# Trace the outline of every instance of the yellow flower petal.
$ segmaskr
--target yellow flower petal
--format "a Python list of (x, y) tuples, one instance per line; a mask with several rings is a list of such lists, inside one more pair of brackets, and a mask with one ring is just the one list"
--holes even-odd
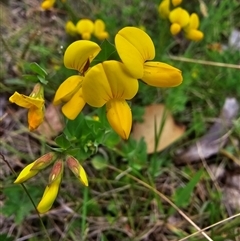
[(81, 19), (81, 21), (80, 19), (76, 25), (77, 30), (80, 35), (81, 35), (83, 39), (88, 40), (91, 38), (91, 34), (93, 33), (94, 29), (94, 24), (91, 20), (87, 19)]
[(9, 101), (16, 104), (21, 107), (29, 109), (30, 108), (34, 106), (37, 108), (42, 108), (42, 107), (44, 104), (44, 99), (36, 98), (35, 98), (28, 96), (20, 94), (17, 92), (15, 92), (9, 99)]
[(58, 105), (65, 102), (69, 101), (76, 92), (78, 91), (82, 84), (83, 78), (82, 76), (77, 75), (73, 75), (68, 78), (61, 84), (56, 92), (53, 102), (54, 105)]
[(88, 104), (94, 107), (100, 107), (104, 105), (108, 101), (114, 98), (127, 99), (132, 99), (138, 91), (138, 81), (129, 75), (126, 68), (123, 63), (116, 61), (112, 60), (110, 61), (106, 61), (102, 63), (96, 65), (89, 70), (85, 77), (82, 88), (83, 88), (83, 96)]
[(64, 106), (63, 104), (62, 111), (63, 113), (68, 119), (73, 120), (75, 119), (82, 110), (86, 103), (84, 99), (83, 100), (82, 89), (81, 87), (72, 97)]
[(41, 108), (31, 107), (28, 112), (28, 118), (29, 130), (32, 131), (38, 128), (41, 123), (42, 123), (44, 119), (44, 115), (45, 109), (44, 107)]
[(187, 38), (193, 41), (198, 41), (202, 40), (204, 36), (203, 32), (202, 32), (199, 30), (194, 29), (190, 30), (187, 34), (186, 32), (186, 38)]
[(105, 30), (105, 24), (101, 19), (97, 19), (94, 24), (94, 34), (98, 39), (103, 40), (109, 37), (109, 35)]
[(181, 4), (182, 2), (182, 0), (172, 0), (172, 3), (174, 7), (175, 7)]
[(61, 181), (61, 176), (60, 176), (57, 178), (46, 187), (42, 198), (37, 207), (38, 212), (40, 213), (44, 213), (48, 211), (52, 206), (52, 205), (56, 198), (58, 193)]
[(41, 7), (42, 9), (47, 10), (51, 9), (53, 6), (55, 2), (55, 0), (46, 0), (42, 2)]
[(128, 139), (131, 130), (132, 124), (132, 115), (131, 110), (129, 106), (125, 100), (118, 99), (114, 99), (106, 103), (107, 114), (107, 118), (109, 123), (115, 132), (119, 135), (124, 139)]
[(173, 23), (172, 25), (171, 23), (170, 30), (171, 34), (174, 35), (178, 34), (181, 30), (181, 26), (177, 23)]
[(69, 45), (65, 52), (64, 57), (64, 64), (66, 68), (78, 70), (80, 73), (84, 72), (87, 63), (91, 63), (91, 62), (96, 56), (100, 51), (101, 49), (99, 45), (91, 41), (85, 40), (78, 40)]
[(158, 8), (158, 10), (160, 17), (164, 19), (168, 18), (170, 11), (170, 0), (163, 0), (160, 4)]
[(154, 45), (149, 35), (142, 30), (138, 28), (134, 27), (125, 27), (118, 32), (115, 38), (115, 43), (117, 51), (122, 61), (125, 65), (131, 75), (135, 78), (141, 78), (143, 75), (143, 63), (147, 60), (152, 60), (155, 56), (155, 50)]
[(66, 26), (65, 24), (65, 29), (68, 34), (72, 36), (75, 36), (77, 33), (77, 29), (73, 22), (71, 21), (67, 21)]
[(170, 12), (169, 17), (169, 19), (171, 23), (178, 23), (181, 27), (185, 27), (189, 22), (190, 17), (188, 12), (184, 9), (180, 7), (178, 7), (174, 9)]
[(157, 87), (174, 87), (180, 85), (182, 82), (182, 77), (181, 72), (179, 69), (175, 68), (170, 65), (164, 63), (158, 62), (146, 62), (144, 65), (144, 75), (142, 79), (143, 81), (149, 85)]
[(199, 18), (197, 14), (196, 13), (192, 13), (190, 16), (189, 26), (188, 24), (185, 30), (187, 31), (189, 28), (189, 30), (192, 29), (198, 29), (199, 25)]
[(31, 169), (34, 165), (36, 161), (35, 161), (31, 163), (26, 166), (20, 173), (17, 178), (14, 182), (15, 184), (19, 184), (22, 183), (36, 175), (39, 171), (40, 170), (31, 170)]

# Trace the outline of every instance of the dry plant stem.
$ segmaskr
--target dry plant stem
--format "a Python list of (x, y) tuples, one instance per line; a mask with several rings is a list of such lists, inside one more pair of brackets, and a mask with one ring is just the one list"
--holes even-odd
[(230, 64), (217, 62), (201, 60), (187, 58), (183, 57), (181, 57), (171, 56), (170, 54), (169, 58), (174, 60), (186, 62), (192, 63), (196, 63), (205, 65), (209, 65), (219, 67), (223, 67), (236, 69), (240, 69), (240, 65)]
[(221, 148), (220, 153), (224, 155), (230, 159), (238, 165), (240, 166), (240, 159), (239, 159), (233, 155), (229, 152), (224, 149), (222, 149)]
[[(37, 210), (37, 208), (32, 198), (31, 197), (30, 193), (29, 193), (24, 184), (20, 183), (22, 184), (20, 184), (26, 193), (31, 202), (35, 209), (41, 224), (46, 236), (49, 241), (51, 241), (51, 239), (45, 227), (41, 217)], [(16, 174), (14, 170), (12, 168), (8, 161), (6, 160), (4, 155), (0, 152), (0, 156), (2, 159), (6, 164), (15, 176), (16, 176)]]
[(240, 217), (240, 213), (236, 214), (232, 216), (220, 221), (216, 223), (206, 227), (192, 234), (190, 234), (190, 235), (179, 240), (179, 241), (183, 241), (188, 239), (189, 238), (198, 234), (206, 230), (214, 227), (218, 225), (228, 221), (235, 218)]
[(0, 35), (0, 39), (5, 49), (9, 54), (11, 56), (12, 60), (16, 61), (16, 58), (14, 54), (10, 48), (8, 46), (5, 40), (2, 36), (3, 35)]
[[(212, 241), (213, 241), (210, 237), (197, 226), (184, 212), (180, 209), (169, 199), (163, 194), (158, 191), (154, 188), (148, 184), (139, 179), (135, 177), (130, 174), (126, 173), (126, 177), (127, 176), (134, 180), (140, 184), (146, 187), (156, 193), (162, 199), (172, 206), (175, 210), (177, 210), (180, 215), (184, 218), (194, 227), (200, 232), (198, 233), (202, 233), (202, 234), (207, 240)], [(116, 168), (113, 166), (107, 166), (111, 169), (118, 172), (122, 172), (121, 170)]]

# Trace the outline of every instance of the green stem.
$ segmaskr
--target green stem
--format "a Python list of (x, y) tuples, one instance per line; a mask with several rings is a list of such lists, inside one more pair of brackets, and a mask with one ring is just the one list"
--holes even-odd
[(82, 240), (85, 240), (86, 223), (87, 209), (88, 195), (89, 191), (90, 190), (86, 187), (84, 188), (83, 199), (83, 204), (82, 215), (81, 230), (82, 236), (85, 238)]
[[(31, 202), (35, 209), (39, 218), (40, 222), (45, 233), (48, 240), (51, 241), (51, 239), (47, 231), (40, 215), (37, 210), (37, 208), (30, 194), (27, 189), (23, 183), (21, 183), (22, 188), (23, 188)], [(0, 152), (0, 155), (2, 159), (7, 165), (11, 171), (15, 176), (17, 176), (15, 172), (7, 160), (6, 160), (4, 155)]]

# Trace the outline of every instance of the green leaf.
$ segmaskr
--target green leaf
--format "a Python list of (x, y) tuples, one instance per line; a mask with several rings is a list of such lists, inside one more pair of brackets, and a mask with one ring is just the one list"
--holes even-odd
[(38, 79), (41, 83), (46, 85), (48, 82), (46, 79), (38, 75), (37, 77)]
[(140, 170), (146, 166), (147, 160), (147, 147), (145, 142), (142, 138), (140, 141), (133, 140), (135, 139), (130, 138), (126, 144), (122, 146), (122, 151), (124, 154), (124, 155), (129, 162), (129, 164), (133, 169)]
[(178, 188), (175, 193), (173, 198), (174, 202), (177, 206), (181, 208), (181, 207), (185, 207), (189, 205), (190, 201), (191, 195), (192, 194), (195, 187), (199, 181), (203, 173), (203, 168), (196, 173), (186, 185), (186, 186)]
[[(26, 194), (23, 189), (20, 185), (12, 185), (14, 186), (9, 186), (4, 189), (3, 192), (6, 197), (4, 204), (5, 205), (1, 208), (2, 214), (8, 217), (14, 215), (14, 219), (17, 224), (20, 224), (25, 218), (25, 217), (29, 215), (32, 210), (34, 210), (34, 207)], [(42, 190), (38, 188), (34, 187), (27, 187), (28, 191), (33, 199), (37, 198), (36, 197), (42, 195), (38, 192), (42, 192)]]
[(100, 45), (101, 49), (100, 53), (97, 56), (92, 62), (94, 65), (98, 63), (102, 62), (109, 59), (111, 55), (112, 56), (115, 53), (117, 53), (114, 45), (109, 42), (108, 40), (104, 40), (101, 45), (101, 47)]
[(4, 233), (0, 234), (0, 240), (3, 241), (13, 241), (14, 239), (14, 237), (9, 237), (8, 234)]
[(36, 75), (32, 75), (24, 74), (26, 75), (22, 75), (22, 78), (27, 81), (31, 81), (36, 82), (38, 81), (38, 79)]
[(57, 145), (63, 149), (65, 149), (65, 150), (71, 146), (71, 144), (67, 138), (66, 138), (65, 134), (61, 134), (61, 135), (55, 138), (55, 143), (56, 141)]
[(106, 168), (108, 163), (108, 161), (106, 159), (99, 155), (96, 156), (91, 159), (91, 162), (93, 166), (96, 170), (102, 170)]
[(36, 63), (35, 62), (30, 64), (30, 68), (33, 72), (38, 74), (39, 75), (43, 78), (45, 78), (45, 77), (47, 74), (47, 72), (41, 67)]

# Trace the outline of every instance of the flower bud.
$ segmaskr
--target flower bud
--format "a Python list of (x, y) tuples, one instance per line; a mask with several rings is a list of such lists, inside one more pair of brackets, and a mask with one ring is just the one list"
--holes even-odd
[(48, 211), (52, 206), (57, 196), (61, 182), (62, 176), (60, 175), (58, 175), (57, 178), (56, 178), (46, 187), (43, 195), (42, 198), (37, 207), (38, 212), (40, 213), (44, 213)]
[(77, 178), (86, 186), (88, 186), (88, 181), (86, 173), (84, 169), (80, 164), (77, 159), (71, 156), (68, 156), (66, 160), (68, 168), (72, 171)]
[(34, 165), (36, 161), (35, 161), (31, 163), (24, 168), (20, 173), (17, 178), (14, 182), (15, 184), (19, 184), (22, 183), (36, 175), (39, 171), (40, 170), (32, 170), (32, 168)]
[(58, 160), (54, 163), (53, 167), (49, 176), (49, 185), (51, 185), (51, 183), (52, 183), (57, 179), (60, 177), (62, 177), (64, 165), (63, 166), (63, 162), (60, 158), (60, 160)]
[(33, 168), (32, 166), (31, 171), (34, 170), (41, 170), (45, 168), (51, 164), (56, 158), (57, 157), (56, 153), (52, 152), (50, 152), (46, 154), (37, 159), (34, 163)]
[(34, 86), (33, 90), (29, 96), (33, 98), (44, 99), (44, 90), (43, 86), (39, 83), (38, 83)]

